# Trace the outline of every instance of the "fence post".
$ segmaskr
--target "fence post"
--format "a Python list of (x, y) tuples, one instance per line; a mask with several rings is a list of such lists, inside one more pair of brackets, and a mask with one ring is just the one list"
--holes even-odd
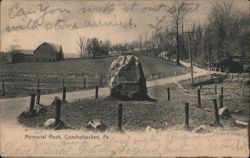
[(215, 89), (213, 90), (215, 90), (215, 94), (217, 94), (217, 85), (215, 85)]
[(244, 97), (245, 96), (244, 91), (244, 85), (242, 88), (242, 97)]
[(39, 89), (37, 89), (37, 97), (36, 104), (40, 104), (40, 100), (41, 90)]
[(33, 91), (31, 94), (30, 106), (29, 113), (31, 113), (31, 114), (35, 112), (34, 109), (35, 99), (35, 95), (36, 95)]
[(122, 104), (119, 104), (118, 113), (118, 128), (120, 132), (122, 129), (122, 117), (123, 113)]
[(220, 120), (218, 111), (217, 100), (215, 99), (213, 99), (214, 108), (215, 112), (215, 123), (216, 125), (220, 125)]
[(200, 89), (197, 90), (198, 98), (198, 107), (201, 108), (201, 102)]
[(186, 129), (190, 129), (189, 122), (189, 104), (187, 101), (185, 104), (185, 124), (184, 128)]
[(100, 76), (100, 86), (102, 86), (102, 76)]
[(63, 77), (62, 83), (62, 87), (66, 86), (65, 85), (65, 82)]
[(61, 105), (61, 99), (57, 97), (55, 97), (56, 112), (55, 122), (56, 126), (60, 121), (60, 117)]
[(5, 96), (5, 83), (3, 79), (2, 84), (2, 96)]
[(223, 95), (223, 85), (221, 88), (221, 95)]
[(66, 87), (64, 85), (63, 90), (62, 102), (64, 102), (65, 104), (66, 100)]
[(95, 97), (96, 98), (98, 98), (98, 86), (96, 86)]
[(168, 96), (168, 101), (170, 101), (170, 88), (168, 86), (167, 90)]
[(37, 79), (37, 91), (40, 87), (40, 81), (41, 80)]
[(223, 95), (219, 95), (220, 104), (219, 108), (223, 108)]
[(86, 78), (84, 78), (84, 88), (86, 88)]

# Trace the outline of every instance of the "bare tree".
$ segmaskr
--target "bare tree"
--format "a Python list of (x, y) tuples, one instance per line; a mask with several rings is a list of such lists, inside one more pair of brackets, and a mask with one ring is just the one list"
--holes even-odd
[[(211, 55), (212, 59), (213, 60), (224, 57), (243, 55), (249, 52), (249, 17), (242, 12), (235, 10), (234, 5), (234, 1), (229, 0), (226, 0), (222, 1), (217, 1), (213, 3), (211, 12), (208, 19), (209, 21), (208, 28), (209, 26), (209, 38), (211, 39), (212, 51), (213, 52), (212, 57)], [(248, 44), (246, 42), (247, 40)]]
[(8, 47), (10, 48), (7, 48), (7, 53), (8, 51), (11, 62), (13, 61), (13, 58), (16, 51), (21, 48), (21, 46), (17, 44), (13, 44)]
[(187, 3), (183, 0), (175, 0), (172, 5), (168, 10), (168, 12), (172, 20), (171, 23), (175, 25), (174, 26), (176, 30), (176, 45), (177, 49), (176, 60), (177, 64), (179, 64), (180, 56), (180, 52), (179, 29), (179, 28), (181, 24), (183, 28), (183, 22), (186, 16), (190, 13), (197, 9), (199, 5), (197, 4), (196, 3), (195, 8), (193, 4), (189, 4)]
[(142, 48), (142, 37), (140, 35), (139, 40), (140, 49), (141, 55), (143, 53)]
[(152, 48), (156, 56), (157, 53), (156, 50), (156, 34), (158, 33), (153, 31), (152, 34), (151, 40)]
[(147, 53), (148, 53), (149, 49), (148, 48), (148, 36), (146, 32), (145, 37), (145, 45)]
[(210, 32), (210, 28), (208, 26), (205, 28), (204, 39), (204, 52), (206, 53), (205, 58), (206, 58), (208, 62), (208, 66), (210, 67), (212, 63), (211, 62), (212, 50), (211, 37)]
[(106, 40), (104, 43), (104, 48), (102, 49), (106, 49), (104, 51), (108, 52), (109, 55), (111, 49), (109, 48), (111, 48), (111, 44), (110, 40)]
[(82, 36), (79, 36), (79, 38), (77, 42), (79, 55), (80, 55), (80, 58), (83, 58), (85, 55), (86, 39)]
[[(156, 18), (156, 24), (152, 25), (153, 24), (148, 24), (157, 31), (166, 29), (170, 26), (174, 27), (175, 31), (176, 53), (176, 60), (177, 64), (179, 64), (180, 56), (180, 35), (179, 30), (181, 26), (181, 32), (183, 32), (184, 26), (184, 22), (187, 15), (192, 12), (196, 10), (199, 6), (199, 4), (189, 3), (188, 3), (183, 0), (174, 0), (172, 4), (168, 9), (167, 11), (169, 15), (170, 16), (164, 15), (161, 18), (157, 17)], [(168, 17), (170, 17), (171, 21), (168, 21)]]

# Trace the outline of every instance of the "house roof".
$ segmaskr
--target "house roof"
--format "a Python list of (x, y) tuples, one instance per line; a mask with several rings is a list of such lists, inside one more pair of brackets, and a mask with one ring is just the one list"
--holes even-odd
[(37, 47), (34, 51), (34, 52), (38, 49), (40, 48), (38, 47), (42, 47), (40, 46), (45, 45), (51, 48), (56, 52), (59, 53), (61, 49), (61, 45), (57, 45), (53, 43), (43, 42), (45, 43), (43, 43)]

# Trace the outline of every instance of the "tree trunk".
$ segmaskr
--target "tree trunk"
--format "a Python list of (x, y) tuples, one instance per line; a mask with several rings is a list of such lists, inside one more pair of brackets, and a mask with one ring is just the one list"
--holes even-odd
[(142, 54), (142, 40), (140, 36), (140, 50)]
[(176, 62), (179, 66), (180, 63), (179, 62), (180, 58), (179, 60), (180, 56), (179, 43), (179, 27), (177, 22), (176, 25), (176, 37), (177, 51)]

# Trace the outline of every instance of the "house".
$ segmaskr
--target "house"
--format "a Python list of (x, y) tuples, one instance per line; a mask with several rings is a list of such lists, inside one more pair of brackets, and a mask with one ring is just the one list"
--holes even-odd
[(222, 59), (218, 60), (212, 64), (212, 67), (218, 70), (218, 69), (223, 72), (238, 73), (244, 72), (243, 71), (243, 65), (238, 62), (232, 59), (234, 58), (230, 57), (223, 57), (225, 58), (220, 58)]
[(34, 51), (33, 57), (35, 61), (59, 61), (64, 59), (64, 55), (63, 53), (62, 46), (53, 44), (54, 43), (49, 43), (45, 42), (43, 43), (37, 47)]

